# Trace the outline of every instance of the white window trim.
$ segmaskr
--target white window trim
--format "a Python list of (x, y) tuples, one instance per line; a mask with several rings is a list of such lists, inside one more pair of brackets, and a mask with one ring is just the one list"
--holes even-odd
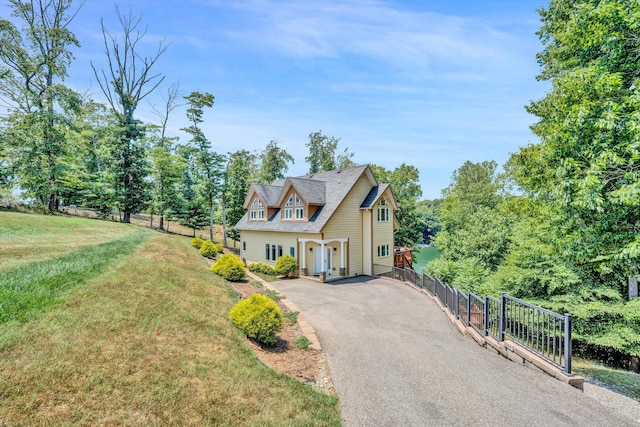
[(389, 244), (385, 244), (383, 245), (378, 245), (377, 248), (377, 256), (378, 258), (382, 258), (390, 256), (390, 246)]
[(388, 204), (387, 204), (385, 199), (383, 198), (378, 202), (377, 207), (377, 221), (380, 222), (389, 222), (390, 220), (390, 214)]
[(271, 261), (275, 262), (280, 256), (283, 256), (283, 247), (282, 245), (272, 244), (267, 243), (265, 246), (265, 258), (267, 261)]

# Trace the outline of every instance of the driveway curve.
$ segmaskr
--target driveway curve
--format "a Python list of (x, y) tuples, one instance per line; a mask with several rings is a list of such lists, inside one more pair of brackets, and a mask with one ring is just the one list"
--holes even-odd
[(640, 426), (640, 411), (621, 413), (574, 388), (543, 374), (516, 364), (480, 347), (457, 332), (434, 302), (414, 289), (392, 280), (366, 277), (360, 277), (329, 283), (319, 283), (302, 279), (273, 282), (273, 286), (298, 306), (315, 329), (327, 358), (336, 391), (340, 399), (344, 426), (455, 426), (461, 425), (600, 426)]

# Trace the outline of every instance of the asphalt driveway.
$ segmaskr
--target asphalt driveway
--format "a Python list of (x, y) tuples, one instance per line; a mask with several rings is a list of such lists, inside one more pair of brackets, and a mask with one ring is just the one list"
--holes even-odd
[(433, 302), (412, 288), (391, 280), (363, 277), (330, 283), (318, 283), (303, 279), (273, 282), (273, 286), (299, 307), (316, 330), (326, 355), (341, 404), (344, 426), (443, 426), (464, 425), (627, 426), (640, 426), (640, 410), (624, 415), (576, 389), (541, 373), (516, 364), (480, 347), (472, 340), (459, 334)]

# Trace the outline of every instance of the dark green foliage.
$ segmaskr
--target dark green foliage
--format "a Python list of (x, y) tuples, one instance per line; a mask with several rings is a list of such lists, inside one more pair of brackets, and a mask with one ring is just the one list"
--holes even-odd
[(265, 344), (274, 344), (276, 341), (276, 333), (281, 330), (283, 323), (283, 318), (281, 310), (274, 301), (267, 297), (256, 293), (252, 295), (247, 299), (239, 301), (235, 306), (230, 309), (229, 313), (232, 323), (244, 332), (247, 336)]
[(182, 130), (193, 136), (190, 140), (194, 149), (193, 157), (196, 167), (192, 176), (195, 184), (193, 188), (198, 195), (205, 203), (208, 209), (209, 221), (209, 239), (213, 241), (213, 224), (214, 206), (217, 198), (223, 195), (223, 185), (225, 157), (212, 150), (211, 142), (206, 137), (202, 129), (204, 108), (211, 108), (214, 104), (214, 96), (209, 93), (193, 92), (184, 98), (188, 101), (187, 118), (192, 124)]
[(269, 289), (267, 290), (261, 291), (260, 293), (266, 296), (275, 301), (278, 301), (282, 299), (283, 299), (287, 298), (285, 297), (274, 290)]
[(289, 311), (284, 314), (285, 319), (286, 318), (290, 325), (295, 325), (297, 322), (297, 320), (299, 313), (298, 311)]
[(240, 281), (246, 277), (246, 271), (241, 259), (235, 255), (229, 253), (224, 255), (211, 266), (211, 271), (230, 281)]
[(280, 257), (276, 260), (274, 268), (275, 272), (280, 275), (284, 275), (288, 277), (292, 277), (297, 270), (297, 262), (295, 258), (291, 255), (287, 254)]
[(202, 238), (198, 237), (194, 237), (191, 241), (191, 245), (197, 249), (200, 249), (204, 241)]
[(246, 195), (252, 182), (252, 177), (255, 172), (256, 166), (256, 156), (245, 149), (230, 154), (225, 177), (224, 196), (225, 215), (227, 224), (227, 236), (235, 240), (239, 240), (239, 233), (233, 228), (246, 212), (243, 206)]
[(117, 119), (117, 135), (114, 140), (111, 167), (119, 206), (123, 212), (123, 222), (129, 223), (131, 214), (143, 211), (148, 200), (146, 175), (147, 176), (146, 148), (144, 144), (145, 126), (134, 115), (140, 101), (152, 92), (164, 80), (164, 76), (148, 74), (150, 70), (167, 48), (162, 41), (153, 57), (146, 57), (139, 50), (138, 38), (145, 34), (137, 32), (140, 19), (122, 13), (116, 5), (116, 13), (122, 28), (122, 40), (117, 40), (106, 28), (101, 21), (101, 27), (107, 56), (108, 70), (99, 70), (91, 64), (98, 83)]
[(299, 338), (295, 340), (294, 345), (296, 348), (301, 349), (307, 351), (310, 349), (310, 344), (311, 344), (309, 340), (306, 336), (303, 335), (299, 337)]
[(208, 258), (215, 258), (215, 257), (219, 252), (218, 253), (218, 248), (214, 243), (209, 240), (206, 240), (201, 243), (199, 250), (200, 254)]
[(262, 274), (274, 276), (276, 275), (276, 272), (274, 268), (268, 264), (260, 262), (256, 262), (258, 263), (252, 263), (248, 265), (248, 267), (249, 271)]

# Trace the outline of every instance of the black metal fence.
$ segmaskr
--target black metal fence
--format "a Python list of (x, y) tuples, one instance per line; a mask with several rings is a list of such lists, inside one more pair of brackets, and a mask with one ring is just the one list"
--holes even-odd
[(504, 341), (506, 336), (562, 369), (567, 374), (571, 373), (572, 318), (570, 314), (559, 314), (503, 293), (499, 300), (487, 294), (483, 298), (470, 292), (465, 293), (425, 274), (408, 269), (391, 267), (387, 272), (379, 275), (393, 278), (397, 280), (409, 282), (437, 297), (450, 313), (467, 326), (470, 326), (483, 336), (491, 336), (500, 342)]

